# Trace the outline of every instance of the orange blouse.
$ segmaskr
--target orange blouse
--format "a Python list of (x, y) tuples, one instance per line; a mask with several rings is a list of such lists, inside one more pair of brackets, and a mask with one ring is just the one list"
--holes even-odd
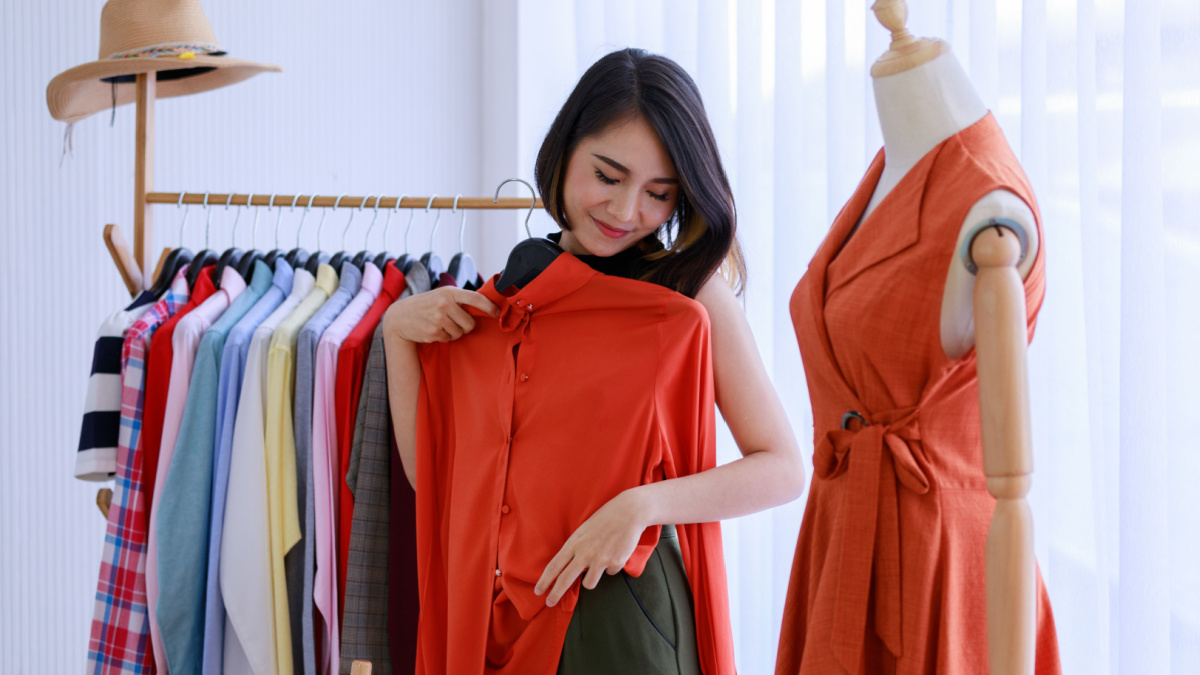
[[(846, 240), (866, 207), (884, 168), (881, 150), (855, 193), (837, 218), (791, 298), (791, 313), (804, 364), (814, 416), (814, 475), (801, 528), (787, 596), (776, 671), (778, 675), (841, 673), (987, 673), (985, 543), (994, 504), (983, 471), (975, 352), (953, 361), (940, 346), (940, 319), (943, 290), (963, 221), (974, 204), (992, 190), (1010, 190), (1038, 213), (1032, 189), (991, 114), (939, 144), (919, 161)], [(1039, 573), (1036, 662), (1039, 675), (1060, 672), (1050, 602)], [(1045, 256), (1043, 244), (1024, 283), (1028, 334), (1032, 335), (1045, 290)]]
[[(578, 580), (554, 609), (532, 591), (547, 564), (580, 525), (609, 500), (628, 488), (703, 471), (715, 466), (714, 398), (708, 316), (700, 303), (654, 284), (599, 274), (570, 254), (562, 254), (530, 284), (506, 298), (495, 291), (495, 277), (480, 290), (502, 310), (497, 320), (474, 310), (476, 328), (457, 342), (420, 345), (422, 376), (417, 423), (417, 546), (421, 609), (416, 673), (554, 673), (578, 595)], [(734, 673), (726, 582), (719, 522), (679, 526), (684, 564), (694, 601), (701, 664), (707, 674)], [(624, 571), (638, 577), (657, 543), (659, 526), (646, 529)]]

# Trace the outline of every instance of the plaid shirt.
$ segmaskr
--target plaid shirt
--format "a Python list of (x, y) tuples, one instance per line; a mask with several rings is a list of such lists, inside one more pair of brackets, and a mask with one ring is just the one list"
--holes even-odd
[(369, 351), (368, 364), (357, 410), (349, 470), (346, 479), (355, 501), (350, 540), (346, 591), (341, 638), (339, 673), (348, 674), (355, 659), (369, 661), (378, 675), (391, 675), (392, 669), (388, 627), (390, 494), (391, 490), (391, 422), (387, 392), (386, 367), (381, 324), (376, 329)]
[(145, 366), (151, 338), (157, 328), (188, 301), (189, 291), (182, 271), (165, 295), (134, 323), (126, 333), (121, 352), (121, 409), (115, 482), (97, 588), (95, 610), (89, 643), (87, 672), (96, 675), (154, 675), (155, 665), (149, 641), (145, 587), (146, 497), (143, 492), (140, 438), (145, 391)]

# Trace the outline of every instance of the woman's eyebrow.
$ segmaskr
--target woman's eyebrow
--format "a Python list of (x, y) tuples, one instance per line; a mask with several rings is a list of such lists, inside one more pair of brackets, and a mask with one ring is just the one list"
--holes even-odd
[[(613, 168), (624, 173), (629, 174), (629, 169), (612, 159), (602, 155), (594, 153), (594, 157), (609, 165)], [(649, 182), (673, 185), (677, 185), (679, 183), (678, 179), (662, 177), (649, 180)]]

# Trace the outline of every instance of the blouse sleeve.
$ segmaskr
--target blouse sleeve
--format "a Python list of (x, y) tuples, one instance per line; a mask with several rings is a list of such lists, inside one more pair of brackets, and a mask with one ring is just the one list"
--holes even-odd
[[(715, 397), (711, 356), (710, 329), (707, 313), (699, 303), (680, 296), (667, 306), (667, 319), (660, 327), (660, 354), (656, 403), (663, 442), (663, 470), (665, 480), (695, 474), (716, 466)], [(696, 627), (702, 670), (709, 675), (735, 673), (720, 522), (681, 525), (677, 528), (687, 577), (693, 595)]]

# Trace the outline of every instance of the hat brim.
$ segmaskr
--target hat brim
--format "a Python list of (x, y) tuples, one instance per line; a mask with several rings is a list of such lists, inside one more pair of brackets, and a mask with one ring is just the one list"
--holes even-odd
[(111, 78), (154, 72), (158, 73), (196, 69), (197, 73), (173, 78), (161, 77), (156, 85), (156, 98), (166, 98), (208, 91), (236, 83), (264, 72), (283, 72), (279, 65), (265, 64), (219, 56), (197, 54), (194, 58), (185, 60), (174, 57), (141, 57), (90, 62), (70, 69), (58, 75), (49, 83), (46, 93), (49, 110), (54, 119), (69, 122), (76, 122), (97, 112), (114, 107), (114, 85), (117, 106), (133, 102), (136, 96), (136, 87), (132, 82), (116, 81), (115, 85)]

